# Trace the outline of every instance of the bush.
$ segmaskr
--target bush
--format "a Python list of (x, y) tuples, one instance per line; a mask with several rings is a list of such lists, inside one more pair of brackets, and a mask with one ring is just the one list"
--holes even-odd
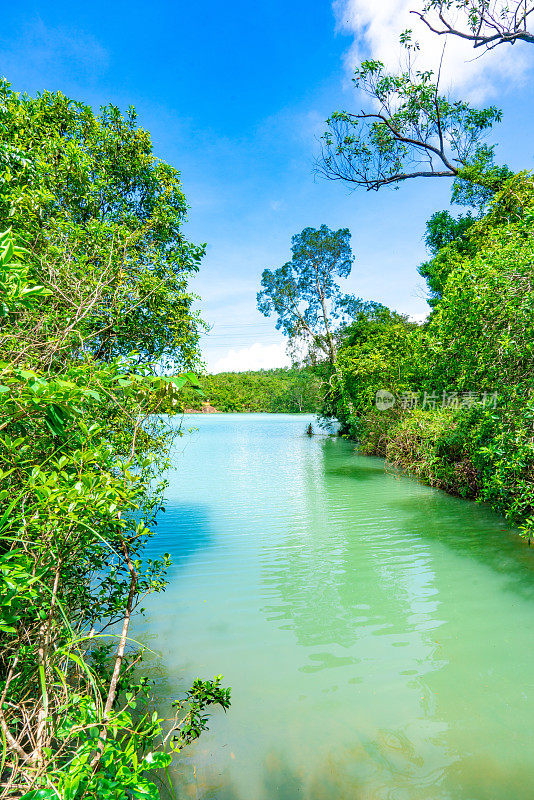
[(465, 434), (462, 415), (449, 409), (437, 409), (427, 410), (415, 409), (404, 414), (396, 425), (389, 429), (388, 441), (385, 447), (385, 456), (395, 466), (412, 474), (425, 483), (463, 497), (477, 497), (480, 490), (480, 478), (472, 460)]
[(363, 416), (359, 422), (358, 433), (359, 448), (362, 453), (384, 456), (396, 467), (413, 475), (426, 484), (462, 497), (486, 501), (527, 535), (532, 536), (534, 512), (534, 402), (519, 396), (505, 401), (495, 409), (476, 405), (470, 409), (418, 409), (402, 412), (379, 412), (374, 410)]

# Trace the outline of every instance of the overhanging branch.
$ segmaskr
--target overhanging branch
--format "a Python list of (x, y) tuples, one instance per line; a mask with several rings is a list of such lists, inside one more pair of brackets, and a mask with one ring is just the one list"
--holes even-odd
[(461, 29), (448, 20), (444, 12), (444, 8), (448, 8), (450, 4), (439, 3), (437, 15), (441, 27), (427, 19), (427, 14), (431, 8), (438, 4), (429, 4), (423, 12), (414, 10), (410, 12), (420, 19), (431, 31), (437, 35), (454, 36), (473, 43), (474, 48), (492, 49), (500, 44), (513, 44), (517, 41), (523, 41), (534, 45), (534, 34), (527, 29), (527, 19), (534, 11), (534, 3), (528, 4), (522, 0), (516, 0), (517, 4), (515, 11), (512, 15), (497, 17), (490, 12), (489, 8), (480, 4), (478, 24), (476, 30)]

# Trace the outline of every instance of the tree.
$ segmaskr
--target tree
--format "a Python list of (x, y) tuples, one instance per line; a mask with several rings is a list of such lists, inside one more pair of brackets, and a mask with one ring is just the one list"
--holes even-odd
[(425, 243), (432, 256), (436, 256), (440, 249), (445, 246), (462, 238), (464, 233), (468, 230), (475, 221), (470, 212), (464, 216), (460, 215), (455, 218), (446, 210), (438, 212), (435, 212), (427, 223), (426, 228)]
[[(188, 243), (182, 232), (187, 206), (177, 170), (154, 156), (150, 134), (138, 126), (135, 110), (131, 107), (124, 116), (115, 105), (103, 107), (98, 115), (87, 105), (72, 101), (59, 92), (46, 92), (34, 98), (14, 92), (5, 80), (0, 81), (0, 231), (12, 225), (29, 251), (28, 259), (33, 278), (50, 289), (52, 299), (43, 305), (43, 348), (46, 342), (46, 316), (60, 314), (77, 330), (79, 347), (106, 361), (135, 352), (140, 363), (166, 358), (181, 368), (192, 368), (198, 362), (199, 318), (193, 310), (194, 297), (188, 289), (188, 279), (197, 271), (205, 248)], [(73, 306), (73, 297), (80, 295), (83, 288), (83, 304)]]
[(453, 183), (451, 195), (451, 202), (458, 205), (467, 206), (477, 210), (480, 215), (486, 212), (490, 203), (497, 193), (503, 188), (505, 183), (514, 173), (505, 165), (498, 165), (493, 162), (493, 148), (482, 147), (471, 161), (460, 170)]
[(469, 212), (464, 216), (453, 217), (448, 210), (435, 212), (426, 224), (425, 244), (430, 253), (432, 258), (419, 266), (418, 270), (420, 275), (425, 278), (430, 294), (428, 300), (430, 307), (435, 307), (442, 297), (446, 280), (453, 267), (454, 262), (453, 253), (463, 254), (472, 250), (473, 246), (466, 234), (477, 219)]
[(257, 295), (258, 309), (266, 316), (277, 313), (276, 329), (283, 331), (291, 340), (300, 337), (308, 338), (308, 342), (320, 350), (331, 362), (335, 362), (336, 350), (332, 326), (334, 322), (345, 314), (347, 298), (342, 296), (335, 279), (349, 277), (354, 258), (350, 246), (350, 233), (347, 228), (332, 232), (325, 224), (318, 229), (306, 228), (299, 234), (292, 237), (292, 259), (277, 270), (264, 270), (261, 281), (262, 290)]
[(482, 143), (491, 126), (502, 118), (498, 108), (477, 109), (462, 101), (453, 101), (439, 93), (439, 75), (435, 82), (432, 71), (414, 70), (412, 55), (418, 46), (410, 43), (410, 32), (405, 32), (400, 39), (408, 54), (407, 68), (398, 74), (388, 74), (382, 62), (375, 60), (363, 61), (353, 79), (355, 85), (370, 97), (375, 110), (357, 112), (337, 111), (327, 120), (328, 128), (323, 137), (323, 149), (317, 170), (330, 180), (341, 180), (372, 191), (416, 177), (462, 177), (462, 171), (477, 159), (487, 165), (493, 162), (493, 148)]
[(332, 367), (337, 381), (337, 387), (351, 411), (352, 405), (345, 393), (343, 377), (337, 362), (336, 329), (350, 318), (356, 307), (362, 306), (362, 302), (342, 293), (335, 279), (349, 277), (354, 259), (350, 245), (350, 233), (348, 229), (330, 230), (325, 224), (318, 229), (307, 228), (292, 238), (292, 260), (275, 270), (264, 270), (261, 281), (262, 290), (257, 295), (258, 309), (266, 316), (277, 315), (276, 328), (283, 331), (291, 341), (304, 340), (310, 351), (322, 353)]
[(359, 438), (363, 419), (373, 409), (377, 390), (386, 389), (398, 395), (411, 391), (421, 384), (425, 361), (423, 354), (423, 327), (414, 322), (410, 322), (407, 317), (382, 306), (374, 308), (363, 309), (355, 315), (353, 321), (340, 333), (338, 358), (345, 380), (346, 390), (353, 402), (356, 414), (350, 419), (345, 418), (342, 409), (335, 408), (339, 400), (326, 394), (323, 400), (323, 414), (333, 413), (340, 419), (344, 431), (355, 438)]
[(319, 378), (308, 369), (302, 369), (298, 370), (291, 370), (291, 380), (287, 382), (287, 389), (275, 398), (277, 410), (295, 412), (317, 412), (319, 408), (319, 391), (320, 383)]
[(518, 41), (534, 43), (534, 33), (529, 31), (530, 18), (534, 10), (534, 3), (530, 0), (477, 0), (427, 0), (423, 12), (415, 11), (411, 12), (420, 18), (430, 30), (439, 35), (452, 35), (471, 42), (475, 48), (490, 50), (501, 44), (507, 43), (512, 44)]
[(450, 259), (450, 273), (442, 299), (431, 319), (430, 330), (437, 343), (435, 382), (438, 388), (453, 385), (468, 389), (475, 387), (489, 391), (499, 387), (503, 391), (522, 388), (526, 394), (531, 389), (534, 358), (534, 306), (532, 302), (534, 287), (532, 224), (534, 205), (534, 180), (528, 173), (520, 173), (509, 180), (489, 213), (474, 223), (464, 235), (466, 242), (461, 252), (443, 249), (443, 256)]

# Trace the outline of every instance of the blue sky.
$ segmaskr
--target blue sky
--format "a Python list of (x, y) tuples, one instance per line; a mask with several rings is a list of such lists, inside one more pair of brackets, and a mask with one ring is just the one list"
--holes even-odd
[[(378, 300), (402, 312), (420, 316), (427, 312), (423, 284), (415, 268), (426, 257), (422, 240), (427, 217), (447, 205), (451, 185), (445, 180), (412, 181), (395, 190), (350, 192), (345, 186), (313, 177), (313, 163), (326, 116), (335, 108), (361, 106), (350, 84), (350, 70), (360, 56), (394, 57), (397, 34), (403, 29), (408, 0), (385, 0), (373, 6), (368, 0), (321, 1), (192, 2), (68, 2), (57, 1), (3, 3), (0, 42), (0, 69), (17, 89), (29, 92), (54, 88), (97, 107), (108, 102), (137, 107), (141, 124), (152, 132), (156, 154), (180, 169), (190, 208), (186, 231), (191, 240), (208, 243), (207, 255), (193, 289), (201, 296), (200, 308), (213, 329), (203, 346), (209, 369), (273, 366), (283, 361), (283, 343), (272, 322), (257, 313), (254, 302), (262, 269), (280, 266), (288, 259), (291, 236), (308, 226), (350, 227), (356, 261), (346, 289), (364, 298)], [(499, 159), (516, 169), (534, 167), (532, 92), (530, 86), (534, 46), (520, 45), (472, 62), (472, 52), (459, 52), (450, 46), (447, 81), (459, 95), (501, 106), (505, 119), (496, 132)], [(441, 53), (441, 41), (423, 39), (426, 63), (436, 63)]]

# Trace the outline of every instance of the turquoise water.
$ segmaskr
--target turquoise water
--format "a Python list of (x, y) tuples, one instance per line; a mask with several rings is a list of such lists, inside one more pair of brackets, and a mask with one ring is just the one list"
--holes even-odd
[(155, 553), (170, 552), (174, 561), (167, 593), (149, 599), (148, 630), (139, 632), (162, 658), (153, 668), (164, 707), (198, 676), (206, 678), (221, 673), (232, 688), (232, 705), (228, 714), (216, 710), (209, 730), (178, 762), (173, 777), (179, 797), (218, 800), (487, 800), (521, 800), (534, 797), (534, 754), (531, 744), (534, 704), (531, 663), (534, 650), (534, 553), (489, 510), (427, 488), (408, 478), (386, 473), (382, 460), (358, 456), (350, 444), (327, 436), (305, 437), (309, 417), (285, 415), (211, 415), (185, 418), (199, 429), (176, 442), (167, 505), (150, 546)]

